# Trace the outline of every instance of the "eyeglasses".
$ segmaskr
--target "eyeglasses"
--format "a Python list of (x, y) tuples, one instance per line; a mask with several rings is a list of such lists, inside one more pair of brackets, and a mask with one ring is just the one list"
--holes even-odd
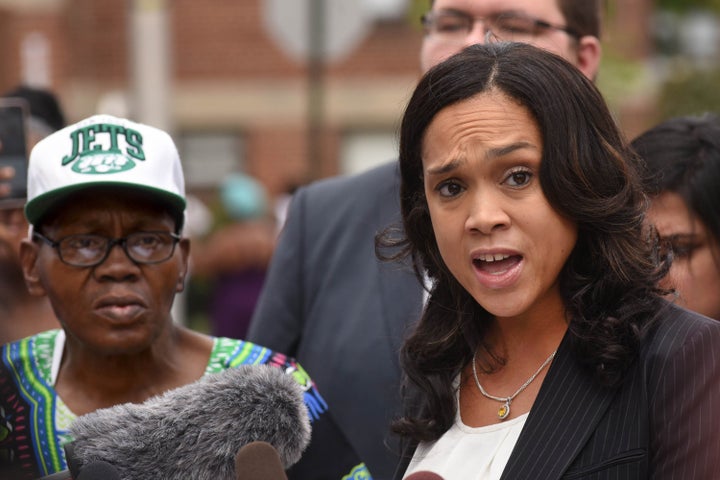
[(70, 235), (54, 241), (37, 232), (33, 232), (33, 237), (42, 240), (56, 250), (62, 263), (78, 267), (90, 267), (98, 265), (105, 261), (114, 245), (120, 245), (130, 260), (139, 264), (156, 264), (166, 261), (173, 255), (175, 247), (181, 237), (173, 233), (158, 231), (149, 232), (136, 232), (121, 238), (111, 238), (99, 235), (90, 234)]
[(530, 42), (548, 30), (555, 30), (564, 32), (575, 38), (579, 39), (582, 35), (568, 27), (554, 24), (523, 14), (512, 12), (508, 12), (482, 17), (474, 17), (466, 13), (458, 11), (430, 11), (421, 18), (426, 34), (445, 42), (462, 42), (472, 32), (475, 22), (479, 20), (483, 22), (489, 37), (494, 36), (497, 40), (506, 41)]

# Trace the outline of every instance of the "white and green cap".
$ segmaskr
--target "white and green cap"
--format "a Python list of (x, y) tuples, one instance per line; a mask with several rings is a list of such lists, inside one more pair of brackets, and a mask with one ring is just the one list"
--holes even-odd
[(53, 133), (36, 144), (31, 153), (28, 170), (27, 199), (25, 214), (31, 224), (36, 224), (50, 210), (70, 194), (92, 187), (121, 187), (143, 191), (157, 196), (158, 200), (164, 202), (178, 218), (182, 217), (186, 205), (183, 173), (179, 156), (174, 142), (167, 133), (157, 128), (108, 115), (95, 115)]

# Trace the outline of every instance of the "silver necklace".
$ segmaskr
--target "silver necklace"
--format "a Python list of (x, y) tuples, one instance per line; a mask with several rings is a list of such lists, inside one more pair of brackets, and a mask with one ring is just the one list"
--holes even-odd
[(481, 394), (487, 398), (503, 403), (503, 404), (498, 410), (497, 415), (499, 420), (504, 420), (510, 413), (510, 405), (514, 398), (527, 388), (540, 373), (553, 359), (557, 352), (555, 349), (530, 378), (523, 383), (517, 391), (508, 397), (500, 397), (492, 395), (486, 392), (479, 381), (476, 368), (476, 351), (473, 355), (472, 369), (475, 382)]

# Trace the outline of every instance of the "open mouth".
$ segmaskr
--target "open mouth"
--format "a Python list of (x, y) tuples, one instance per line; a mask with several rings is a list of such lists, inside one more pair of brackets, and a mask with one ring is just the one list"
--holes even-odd
[(477, 270), (490, 275), (501, 275), (507, 272), (519, 264), (522, 260), (522, 255), (496, 254), (483, 254), (473, 259), (473, 264)]

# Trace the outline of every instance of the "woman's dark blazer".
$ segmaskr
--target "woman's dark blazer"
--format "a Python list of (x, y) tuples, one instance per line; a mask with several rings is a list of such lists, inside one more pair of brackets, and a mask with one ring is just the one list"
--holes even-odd
[[(505, 480), (534, 479), (678, 479), (720, 479), (720, 323), (669, 304), (661, 314), (657, 326), (645, 339), (638, 358), (630, 368), (621, 387), (614, 389), (603, 388), (580, 366), (570, 350), (567, 336), (562, 342), (501, 478)], [(412, 455), (411, 448), (397, 470), (396, 479), (401, 479)]]

